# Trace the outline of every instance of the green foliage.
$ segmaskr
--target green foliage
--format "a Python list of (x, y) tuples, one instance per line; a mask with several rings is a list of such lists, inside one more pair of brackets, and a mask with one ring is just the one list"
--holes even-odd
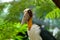
[(55, 7), (54, 2), (53, 4), (52, 0), (47, 1), (49, 0), (45, 0), (41, 1), (43, 0), (38, 0), (37, 4), (38, 2), (38, 4), (35, 9), (36, 15), (37, 17), (41, 19), (41, 18), (45, 18), (46, 14), (53, 10)]
[(0, 40), (6, 39), (10, 39), (12, 37), (16, 35), (17, 29), (13, 23), (5, 23), (7, 24), (0, 25)]
[(22, 36), (16, 36), (18, 32), (21, 32), (25, 34), (26, 30), (26, 26), (28, 26), (26, 24), (22, 26), (21, 26), (19, 22), (18, 23), (14, 22), (7, 22), (7, 23), (0, 25), (0, 40), (13, 39), (17, 37), (19, 37), (20, 40)]
[[(52, 1), (53, 0), (17, 0), (19, 1), (15, 1), (6, 3), (0, 3), (0, 40), (6, 40), (10, 39), (17, 40), (23, 40), (23, 38), (25, 38), (25, 36), (20, 36), (22, 35), (17, 36), (18, 33), (20, 32), (25, 35), (27, 33), (25, 33), (27, 30), (27, 24), (24, 24), (23, 27), (20, 23), (21, 18), (20, 20), (21, 17), (20, 14), (23, 14), (23, 10), (26, 8), (31, 8), (32, 10), (32, 12), (33, 10), (35, 14), (36, 12), (36, 17), (40, 19), (48, 18), (49, 19), (59, 19), (60, 17), (60, 9), (58, 9)], [(10, 6), (9, 5), (7, 12), (8, 10), (8, 13), (4, 13), (3, 9), (7, 7), (9, 4)], [(28, 38), (25, 39), (24, 40), (28, 40)], [(48, 27), (45, 28), (48, 29), (50, 27), (46, 28)], [(2, 16), (1, 17), (1, 15), (2, 15)], [(60, 24), (60, 23), (59, 22), (59, 24)]]
[(60, 30), (57, 35), (56, 34), (57, 40), (60, 40)]
[(0, 12), (4, 7), (4, 5), (2, 4), (0, 4)]
[(59, 19), (60, 17), (60, 9), (57, 8), (47, 14), (46, 17), (46, 18), (51, 19)]

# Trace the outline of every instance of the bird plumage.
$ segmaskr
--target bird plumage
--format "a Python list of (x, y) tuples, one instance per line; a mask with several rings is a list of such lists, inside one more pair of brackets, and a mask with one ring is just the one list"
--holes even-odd
[(56, 40), (53, 36), (53, 35), (49, 33), (51, 32), (49, 32), (40, 26), (36, 25), (38, 24), (33, 24), (32, 21), (32, 15), (33, 17), (32, 12), (30, 9), (25, 9), (24, 12), (24, 16), (22, 20), (22, 23), (20, 24), (24, 24), (24, 22), (27, 22), (28, 26), (28, 35), (30, 39), (31, 40)]
[(28, 29), (28, 34), (30, 38), (30, 40), (56, 40), (55, 37), (53, 37), (51, 33), (43, 28), (42, 28), (39, 26), (35, 24), (33, 24), (31, 29), (29, 31)]
[(50, 32), (43, 28), (44, 29), (40, 28), (41, 30), (40, 34), (42, 38), (42, 40), (56, 40), (54, 36), (53, 38), (53, 36)]
[(30, 40), (42, 40), (41, 36), (39, 35), (41, 31), (39, 26), (35, 24), (34, 23), (29, 31), (28, 29), (28, 34), (30, 38)]

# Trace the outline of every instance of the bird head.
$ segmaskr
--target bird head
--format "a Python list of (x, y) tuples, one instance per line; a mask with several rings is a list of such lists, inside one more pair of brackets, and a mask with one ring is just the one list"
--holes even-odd
[(21, 24), (25, 24), (24, 23), (29, 21), (32, 17), (32, 13), (31, 9), (28, 8), (24, 10), (24, 16), (23, 16)]

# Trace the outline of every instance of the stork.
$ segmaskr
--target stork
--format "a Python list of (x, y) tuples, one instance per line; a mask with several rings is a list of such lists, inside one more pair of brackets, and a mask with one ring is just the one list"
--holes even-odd
[(28, 25), (28, 31), (27, 32), (30, 39), (31, 40), (56, 40), (55, 37), (52, 36), (52, 34), (40, 26), (36, 24), (34, 24), (32, 23), (32, 19), (33, 15), (31, 9), (28, 8), (24, 10), (24, 15), (22, 19), (21, 25), (25, 23), (25, 21)]

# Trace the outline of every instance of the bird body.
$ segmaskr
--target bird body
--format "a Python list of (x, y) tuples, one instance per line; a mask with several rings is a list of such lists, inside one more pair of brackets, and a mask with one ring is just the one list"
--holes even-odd
[(26, 21), (28, 25), (28, 35), (30, 39), (31, 40), (56, 40), (55, 37), (54, 37), (49, 33), (51, 32), (49, 32), (40, 26), (36, 24), (33, 24), (32, 21), (32, 17), (33, 15), (31, 10), (29, 9), (25, 9), (24, 12), (24, 14), (21, 24), (24, 24)]
[(41, 31), (40, 32), (40, 27), (38, 25), (34, 24), (33, 24), (30, 30), (28, 30), (28, 34), (30, 38), (30, 40), (42, 40), (41, 36), (39, 35)]
[(28, 34), (30, 38), (30, 40), (56, 40), (55, 37), (52, 36), (52, 34), (43, 28), (42, 28), (38, 25), (37, 24), (33, 24), (30, 30), (28, 30)]

